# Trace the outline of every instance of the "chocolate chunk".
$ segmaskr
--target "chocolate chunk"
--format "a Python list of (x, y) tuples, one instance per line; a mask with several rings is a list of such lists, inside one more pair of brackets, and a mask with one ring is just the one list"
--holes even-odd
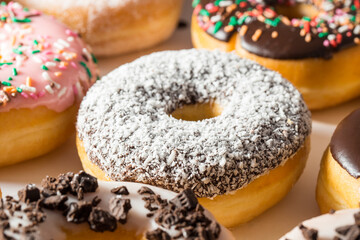
[(146, 232), (145, 237), (146, 240), (170, 240), (171, 238), (169, 234), (168, 233), (164, 231), (159, 228), (153, 231)]
[(112, 193), (119, 195), (129, 195), (128, 189), (124, 186), (119, 186), (121, 187), (114, 188), (111, 190), (111, 194)]
[(346, 239), (349, 240), (356, 240), (360, 239), (360, 230), (358, 226), (357, 225), (353, 225), (348, 231), (348, 233), (346, 235)]
[(95, 207), (101, 202), (101, 199), (97, 196), (95, 196), (92, 201), (92, 206)]
[(43, 188), (41, 191), (41, 195), (46, 198), (52, 196), (56, 195), (57, 194), (55, 190), (51, 190), (47, 188)]
[(348, 233), (350, 229), (353, 225), (345, 225), (347, 226), (342, 226), (335, 229), (336, 232), (343, 236), (344, 236)]
[(360, 212), (358, 212), (354, 214), (355, 224), (359, 226), (360, 226)]
[(302, 232), (303, 235), (306, 240), (317, 240), (318, 235), (318, 231), (314, 229), (308, 228), (301, 224), (299, 227)]
[(77, 194), (79, 200), (82, 200), (83, 198), (83, 193), (94, 192), (95, 192), (98, 187), (98, 183), (96, 178), (90, 175), (83, 171), (81, 171), (77, 174), (75, 174), (70, 184), (72, 192)]
[(130, 199), (122, 199), (118, 197), (113, 197), (112, 199), (111, 197), (109, 204), (110, 212), (116, 219), (118, 221), (123, 224), (125, 224), (127, 221), (127, 215), (129, 211), (132, 207), (130, 201)]
[(67, 222), (80, 223), (87, 221), (92, 210), (93, 207), (91, 202), (81, 201), (77, 203), (74, 202), (69, 205), (69, 208), (66, 215)]
[(112, 232), (116, 230), (117, 226), (117, 222), (115, 218), (109, 213), (97, 207), (93, 208), (88, 219), (89, 224), (91, 229), (97, 232), (111, 231)]
[(219, 238), (221, 232), (221, 228), (219, 224), (220, 223), (215, 222), (217, 221), (212, 221), (212, 222), (209, 228), (210, 228), (210, 230), (212, 234), (215, 238), (215, 239)]
[(187, 210), (191, 210), (195, 209), (198, 204), (198, 201), (195, 195), (191, 189), (186, 189), (179, 194), (173, 199), (170, 202), (180, 208), (186, 208)]
[(4, 210), (0, 210), (0, 219), (1, 221), (6, 220), (8, 220), (8, 217)]
[(40, 190), (32, 184), (30, 184), (26, 186), (25, 189), (18, 191), (18, 194), (20, 201), (25, 202), (30, 201), (28, 202), (33, 202), (39, 200), (40, 198)]
[(142, 187), (138, 190), (139, 195), (140, 194), (141, 195), (148, 194), (152, 195), (156, 194), (149, 188), (144, 186)]
[(54, 195), (56, 196), (51, 196), (41, 200), (40, 205), (45, 208), (48, 209), (55, 210), (53, 209), (64, 210), (66, 209), (66, 207), (65, 203), (68, 199), (68, 197), (63, 195), (62, 196), (58, 195)]

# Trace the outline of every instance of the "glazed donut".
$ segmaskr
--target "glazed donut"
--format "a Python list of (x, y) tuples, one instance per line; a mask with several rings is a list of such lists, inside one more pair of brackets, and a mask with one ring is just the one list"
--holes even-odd
[[(229, 51), (235, 50), (237, 54), (242, 57), (254, 60), (268, 68), (280, 72), (284, 77), (292, 82), (302, 94), (310, 109), (319, 109), (335, 105), (356, 97), (360, 95), (360, 83), (358, 79), (360, 72), (358, 66), (360, 62), (360, 47), (358, 46), (360, 34), (360, 6), (357, 0), (349, 1), (312, 0), (308, 1), (296, 0), (275, 1), (265, 0), (258, 1), (252, 0), (241, 1), (235, 0), (194, 0), (193, 5), (195, 7), (192, 24), (192, 40), (195, 47), (213, 49), (217, 48)], [(289, 19), (286, 15), (294, 16), (305, 15), (304, 17)]]
[(96, 56), (107, 56), (126, 53), (139, 50), (153, 46), (169, 38), (177, 25), (182, 6), (183, 0), (114, 0), (99, 1), (87, 0), (64, 0), (60, 1), (56, 0), (16, 0), (26, 6), (38, 9), (49, 15), (53, 15), (72, 29), (80, 34), (88, 44), (90, 44)]
[(279, 240), (309, 240), (307, 239), (315, 240), (319, 239), (323, 240), (348, 239), (360, 239), (360, 227), (359, 229), (360, 214), (359, 209), (348, 209), (322, 215), (305, 221), (300, 224), (295, 228), (281, 238)]
[(92, 87), (82, 103), (79, 111), (77, 124), (78, 150), (85, 171), (102, 179), (118, 181), (120, 180), (140, 182), (163, 187), (177, 192), (190, 187), (200, 199), (201, 203), (208, 208), (224, 226), (232, 226), (248, 221), (276, 203), (289, 191), (302, 172), (308, 155), (311, 124), (310, 114), (298, 91), (287, 81), (278, 74), (262, 67), (254, 62), (238, 58), (235, 54), (194, 49), (188, 50), (162, 52), (143, 57), (112, 72)]
[(328, 148), (325, 152), (322, 161), (318, 179), (316, 195), (321, 212), (327, 212), (331, 209), (336, 210), (350, 208), (359, 208), (360, 191), (359, 193), (360, 185), (360, 150), (359, 146), (360, 140), (360, 109), (358, 109), (345, 118), (337, 127), (332, 137)]
[(0, 77), (1, 81), (0, 88), (0, 139), (1, 145), (0, 166), (7, 165), (39, 156), (48, 152), (64, 142), (73, 131), (77, 109), (80, 101), (88, 88), (95, 82), (98, 73), (93, 56), (80, 38), (66, 27), (49, 16), (43, 15), (37, 11), (27, 9), (16, 3), (9, 3), (0, 5)]
[(115, 182), (106, 182), (100, 181), (84, 172), (76, 174), (72, 173), (61, 174), (57, 178), (47, 177), (42, 182), (43, 187), (39, 189), (34, 184), (29, 184), (18, 192), (18, 200), (13, 196), (7, 196), (4, 200), (0, 199), (0, 239), (68, 239), (141, 239), (158, 240), (181, 239), (220, 239), (229, 240), (234, 238), (229, 231), (217, 223), (210, 213), (202, 208), (191, 190), (185, 190), (179, 194), (155, 187), (137, 183)]

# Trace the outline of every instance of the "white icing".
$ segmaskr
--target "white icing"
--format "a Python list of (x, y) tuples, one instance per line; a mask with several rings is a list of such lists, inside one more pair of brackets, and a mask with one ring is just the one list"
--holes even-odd
[[(98, 181), (99, 187), (95, 193), (85, 193), (85, 200), (90, 201), (97, 195), (102, 200), (98, 206), (104, 210), (109, 212), (109, 202), (110, 198), (117, 195), (110, 193), (111, 189), (121, 186), (125, 186), (131, 194), (118, 197), (131, 199), (131, 203), (132, 207), (128, 214), (127, 223), (122, 226), (128, 229), (135, 230), (139, 234), (159, 228), (154, 219), (154, 217), (150, 218), (146, 217), (146, 214), (151, 212), (144, 207), (145, 202), (141, 198), (145, 196), (137, 193), (140, 188), (144, 186), (151, 188), (155, 193), (160, 195), (163, 199), (172, 200), (177, 194), (173, 192), (159, 188), (143, 184), (123, 182), (112, 182)], [(45, 210), (46, 216), (46, 220), (36, 228), (37, 231), (32, 235), (37, 239), (54, 239), (55, 236), (58, 240), (66, 239), (66, 234), (60, 229), (67, 229), (73, 232), (79, 231), (78, 228), (79, 225), (66, 222), (66, 218), (62, 216), (60, 211), (55, 211)], [(17, 229), (21, 232), (18, 235), (10, 234), (15, 240), (20, 239), (24, 239), (21, 233), (23, 233), (25, 227), (30, 225), (31, 223), (23, 212), (17, 212), (14, 216), (9, 218), (9, 222), (12, 227), (17, 226), (19, 222), (23, 225)], [(221, 226), (221, 232), (219, 240), (226, 239), (234, 239), (231, 233), (225, 228)], [(68, 202), (77, 201), (75, 197), (68, 195), (69, 199)], [(210, 213), (206, 211), (206, 215), (211, 219), (215, 220)], [(28, 234), (25, 239), (31, 238)], [(21, 215), (22, 219), (17, 216)], [(7, 194), (3, 193), (3, 197)], [(83, 225), (88, 223), (82, 223), (81, 225)], [(119, 222), (117, 226), (121, 226)]]
[[(359, 209), (348, 209), (346, 210), (337, 211), (333, 214), (326, 214), (307, 220), (302, 223), (305, 227), (314, 229), (318, 231), (318, 240), (332, 240), (335, 236), (339, 237), (342, 236), (335, 232), (336, 228), (348, 225), (351, 225), (355, 223), (354, 216), (355, 213), (359, 212)], [(300, 240), (305, 239), (299, 227), (295, 227), (295, 228), (281, 238), (279, 240)]]
[[(311, 131), (311, 123), (310, 114), (299, 92), (277, 73), (264, 68), (252, 61), (241, 59), (236, 55), (216, 51), (196, 50), (188, 50), (160, 52), (143, 57), (129, 64), (123, 65), (96, 83), (90, 90), (81, 105), (78, 117), (77, 128), (79, 138), (83, 141), (86, 152), (90, 160), (101, 168), (112, 180), (134, 181), (152, 184), (176, 191), (191, 187), (199, 197), (211, 197), (237, 190), (272, 169), (282, 164), (300, 148)], [(214, 100), (223, 107), (221, 116), (196, 122), (179, 120), (168, 115), (175, 109), (185, 104), (210, 102)]]

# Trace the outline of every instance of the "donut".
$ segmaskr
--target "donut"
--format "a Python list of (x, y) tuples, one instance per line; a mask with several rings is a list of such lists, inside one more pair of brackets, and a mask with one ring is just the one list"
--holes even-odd
[(39, 156), (48, 152), (63, 143), (73, 131), (79, 103), (86, 91), (96, 80), (98, 72), (95, 59), (81, 39), (73, 32), (51, 17), (42, 14), (35, 10), (30, 10), (17, 3), (2, 4), (0, 6), (0, 137), (1, 147), (0, 166), (8, 165)]
[(167, 190), (138, 183), (116, 182), (108, 182), (100, 181), (82, 171), (76, 174), (70, 172), (56, 177), (46, 177), (42, 182), (42, 189), (31, 183), (18, 191), (18, 196), (7, 196), (0, 201), (0, 239), (7, 239), (107, 239), (142, 239), (157, 240), (180, 239), (220, 239), (228, 240), (235, 239), (231, 233), (217, 222), (208, 211), (200, 205), (192, 191), (188, 189), (178, 194)]
[(49, 15), (53, 15), (72, 29), (80, 34), (84, 39), (92, 48), (96, 56), (108, 56), (126, 53), (139, 50), (153, 46), (169, 38), (177, 26), (183, 2), (183, 0), (114, 0), (99, 1), (87, 0), (76, 1), (70, 0), (55, 1), (43, 0), (18, 0), (16, 1), (26, 6), (38, 9)]
[(81, 104), (77, 121), (77, 142), (78, 152), (85, 171), (103, 180), (141, 182), (178, 192), (188, 188), (192, 189), (205, 207), (211, 211), (219, 222), (227, 227), (248, 221), (275, 204), (289, 191), (301, 174), (306, 162), (309, 149), (309, 135), (311, 131), (311, 121), (310, 114), (299, 92), (287, 81), (278, 74), (248, 60), (241, 59), (236, 55), (223, 52), (191, 49), (192, 50), (168, 51), (152, 54), (120, 67), (99, 81), (91, 88)]
[(326, 214), (316, 217), (310, 219), (303, 222), (286, 234), (279, 240), (309, 240), (307, 239), (315, 240), (319, 239), (323, 240), (342, 239), (360, 239), (360, 227), (359, 229), (360, 214), (359, 209), (347, 209)]
[(360, 6), (357, 0), (351, 1), (312, 0), (308, 1), (294, 0), (276, 1), (256, 0), (193, 0), (194, 9), (191, 29), (193, 45), (197, 48), (207, 48), (212, 49), (217, 48), (227, 51), (235, 50), (237, 54), (242, 57), (254, 60), (266, 67), (279, 72), (294, 85), (302, 94), (310, 109), (320, 109), (335, 105), (354, 98), (360, 95), (360, 83), (358, 79), (360, 69), (356, 66), (360, 65), (360, 47), (358, 46), (360, 34)]
[(331, 139), (330, 143), (323, 156), (317, 183), (317, 188), (316, 195), (318, 204), (320, 208), (321, 212), (327, 212), (331, 209), (336, 210), (350, 208), (359, 208), (360, 191), (359, 193), (360, 185), (359, 179), (360, 175), (360, 150), (359, 146), (360, 140), (360, 109), (353, 112), (340, 122), (335, 131)]

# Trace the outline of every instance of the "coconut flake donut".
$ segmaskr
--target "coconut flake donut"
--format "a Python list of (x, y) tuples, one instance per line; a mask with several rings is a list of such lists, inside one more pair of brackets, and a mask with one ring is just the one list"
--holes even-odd
[(307, 239), (315, 240), (319, 239), (323, 240), (348, 239), (360, 239), (360, 229), (359, 225), (360, 221), (360, 214), (359, 209), (349, 209), (347, 210), (342, 210), (312, 218), (303, 222), (298, 226), (282, 237), (280, 240), (309, 240)]
[(61, 174), (57, 178), (47, 177), (42, 182), (43, 187), (39, 189), (34, 184), (29, 184), (18, 192), (18, 198), (14, 196), (7, 196), (4, 200), (0, 199), (0, 239), (24, 239), (68, 239), (140, 239), (159, 240), (182, 239), (209, 239), (230, 240), (234, 239), (231, 233), (222, 226), (218, 224), (211, 214), (202, 207), (191, 190), (185, 190), (179, 194), (159, 188), (137, 183), (117, 182), (106, 182), (100, 181), (84, 172), (76, 174), (72, 173)]
[(192, 25), (192, 38), (194, 46), (198, 48), (221, 49), (228, 51), (234, 50), (242, 57), (254, 60), (268, 68), (280, 72), (283, 76), (294, 84), (302, 94), (310, 109), (319, 109), (335, 105), (354, 98), (360, 95), (360, 83), (358, 79), (360, 72), (359, 66), (360, 62), (360, 46), (358, 46), (360, 34), (360, 3), (356, 0), (344, 1), (322, 0), (286, 0), (282, 1), (261, 0), (257, 1), (253, 0), (193, 0), (194, 11)]
[(35, 10), (29, 10), (16, 3), (9, 3), (0, 5), (0, 110), (0, 139), (1, 145), (0, 166), (11, 164), (38, 156), (48, 152), (64, 142), (73, 131), (75, 118), (79, 103), (88, 88), (95, 82), (98, 73), (94, 59), (81, 39), (71, 31), (51, 17), (42, 14)]
[(278, 74), (262, 67), (254, 62), (242, 59), (233, 54), (192, 49), (188, 50), (162, 52), (143, 57), (129, 64), (122, 66), (105, 77), (91, 88), (81, 105), (77, 120), (78, 151), (85, 170), (98, 178), (116, 181), (122, 180), (140, 182), (158, 186), (175, 191), (191, 188), (200, 200), (224, 226), (233, 226), (251, 219), (279, 201), (289, 191), (300, 175), (305, 165), (309, 148), (309, 136), (311, 129), (310, 114), (299, 93), (292, 85)]
[(316, 196), (321, 212), (327, 212), (331, 209), (340, 210), (338, 209), (355, 208), (359, 208), (360, 190), (360, 150), (359, 146), (360, 142), (360, 109), (358, 109), (342, 120), (336, 129), (332, 137), (328, 148), (325, 152), (322, 161), (318, 179)]
[(126, 53), (139, 50), (153, 46), (169, 38), (177, 25), (182, 6), (183, 0), (105, 0), (96, 0), (64, 0), (60, 1), (56, 0), (18, 0), (26, 6), (38, 9), (49, 15), (53, 15), (72, 29), (80, 33), (86, 42), (90, 44), (97, 56), (106, 56)]

